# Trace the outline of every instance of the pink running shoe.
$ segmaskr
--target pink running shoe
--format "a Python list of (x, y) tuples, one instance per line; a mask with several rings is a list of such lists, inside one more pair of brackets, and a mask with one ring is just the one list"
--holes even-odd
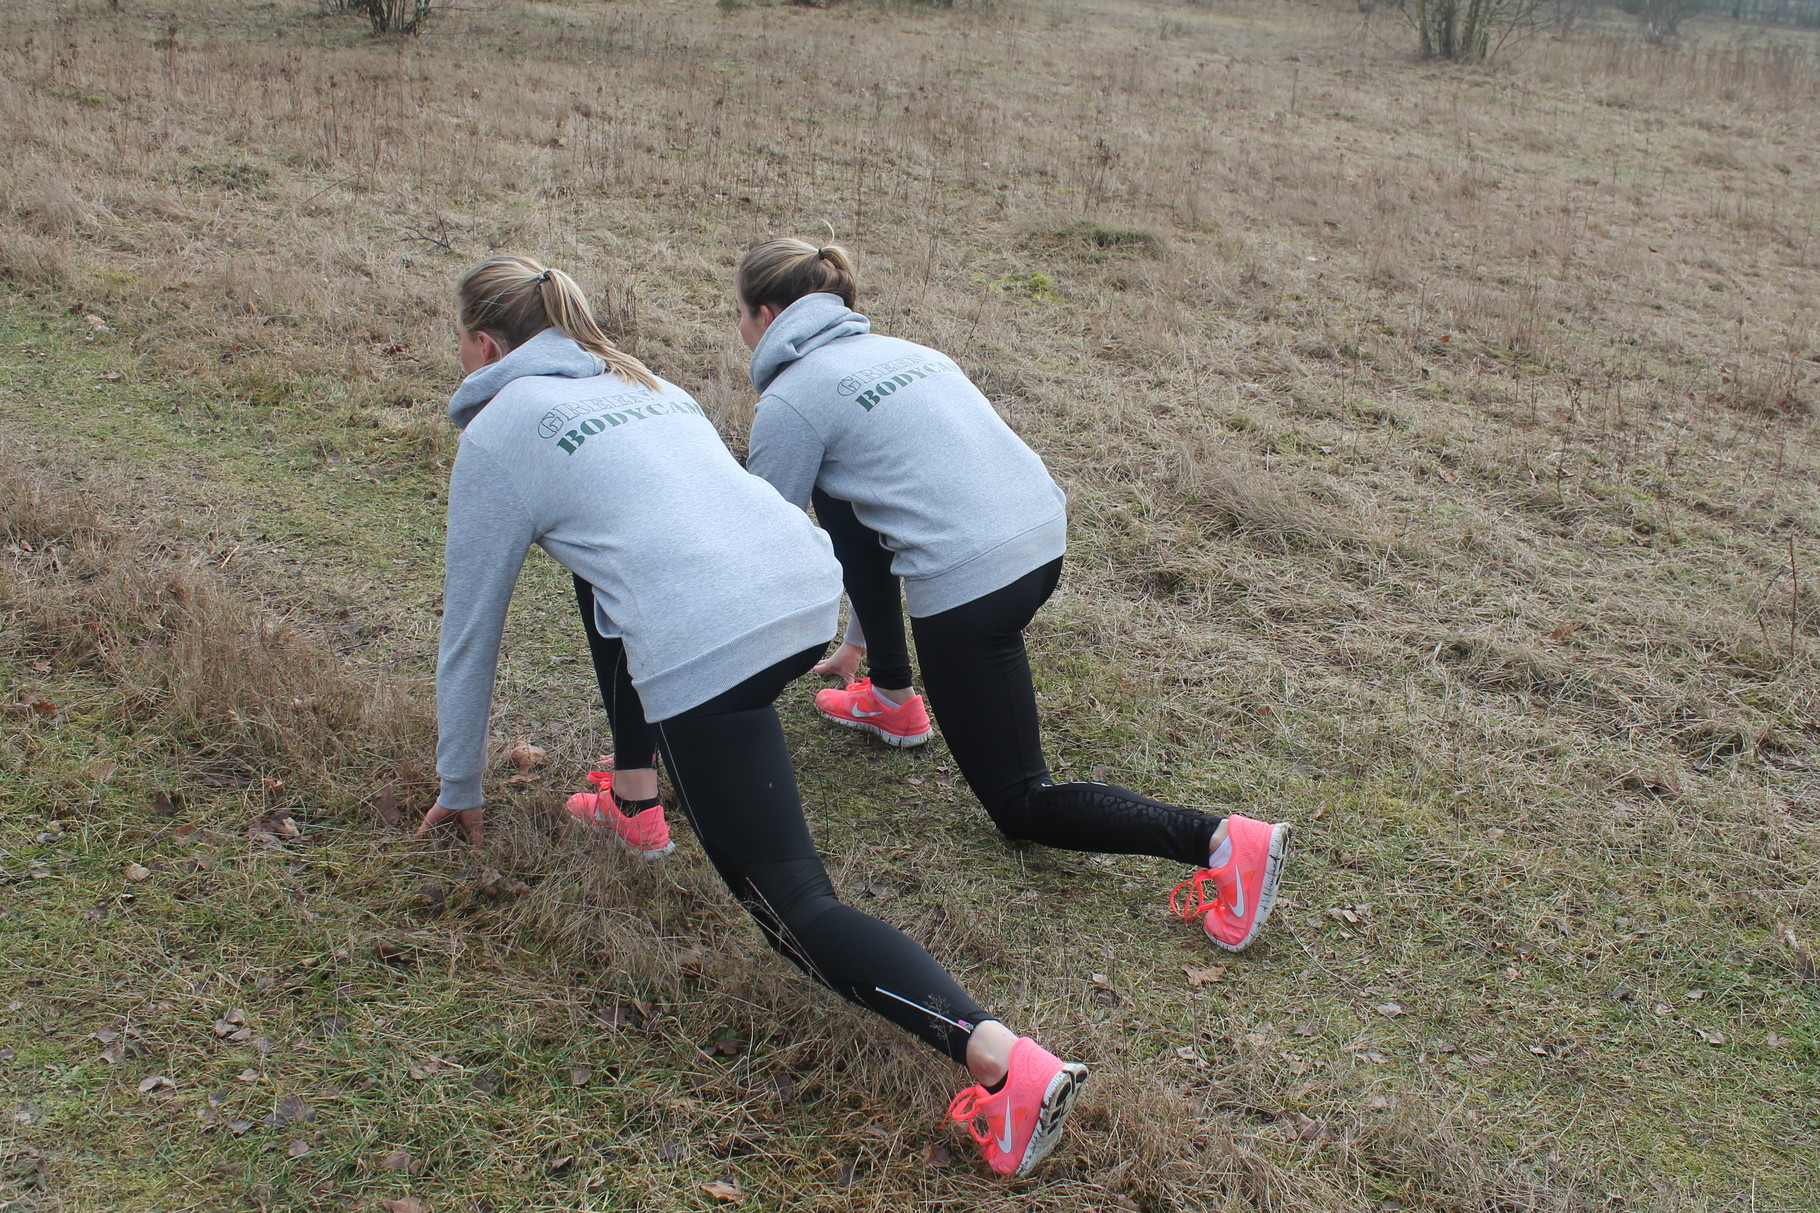
[(588, 779), (597, 785), (599, 791), (592, 793), (577, 793), (568, 799), (566, 808), (570, 815), (583, 824), (596, 829), (611, 829), (626, 848), (643, 858), (654, 859), (669, 854), (674, 848), (662, 806), (656, 805), (630, 817), (621, 811), (611, 794), (612, 773), (596, 771), (588, 773)]
[(826, 689), (816, 692), (815, 707), (827, 719), (838, 724), (871, 732), (888, 744), (897, 747), (910, 747), (922, 744), (933, 736), (933, 729), (922, 697), (916, 694), (900, 706), (893, 707), (878, 696), (869, 679), (858, 679), (842, 690)]
[[(1216, 945), (1235, 953), (1248, 945), (1271, 912), (1286, 855), (1289, 824), (1271, 824), (1235, 815), (1226, 818), (1233, 857), (1221, 869), (1202, 868), (1172, 891), (1169, 905), (1184, 921), (1203, 913), (1204, 930)], [(1182, 891), (1192, 886), (1196, 904), (1189, 906)], [(1204, 883), (1213, 881), (1216, 897), (1208, 900)]]
[(997, 1092), (989, 1092), (980, 1083), (960, 1091), (949, 1106), (950, 1118), (965, 1125), (980, 1147), (991, 1170), (1002, 1175), (1022, 1177), (1035, 1168), (1059, 1141), (1062, 1127), (1088, 1074), (1085, 1065), (1061, 1061), (1027, 1037), (1020, 1037), (1012, 1047), (1007, 1078)]

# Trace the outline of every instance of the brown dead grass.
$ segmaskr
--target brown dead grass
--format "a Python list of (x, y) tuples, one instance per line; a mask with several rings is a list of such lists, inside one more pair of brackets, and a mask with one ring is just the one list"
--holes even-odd
[[(1815, 934), (1816, 461), (1820, 70), (1812, 37), (1703, 28), (1672, 52), (1596, 27), (1487, 72), (1411, 63), (1398, 33), (1326, 8), (1172, 9), (1166, 33), (1149, 6), (1008, 6), (996, 12), (539, 6), (451, 14), (433, 38), (382, 45), (318, 17), (196, 3), (167, 24), (73, 9), (1, 15), (0, 266), (12, 310), (154, 393), (181, 462), (149, 439), (136, 457), (257, 515), (243, 537), (263, 593), (310, 618), (329, 544), (259, 538), (272, 480), (239, 489), (256, 461), (288, 460), (299, 494), (329, 497), (348, 468), (433, 470), (447, 457), (448, 294), (457, 272), (495, 247), (535, 251), (607, 294), (642, 357), (698, 395), (737, 447), (751, 410), (725, 284), (744, 242), (828, 223), (860, 253), (874, 322), (956, 356), (1056, 469), (1074, 504), (1069, 582), (1034, 632), (1058, 762), (1117, 762), (1120, 781), (1308, 824), (1277, 946), (1204, 1019), (1208, 1070), (1171, 1060), (1157, 922), (1141, 917), (1159, 873), (999, 854), (949, 790), (933, 837), (898, 837), (887, 782), (904, 774), (816, 737), (803, 759), (822, 837), (851, 863), (939, 873), (892, 909), (1044, 1037), (1091, 1054), (1099, 1077), (1049, 1204), (1084, 1208), (1124, 1191), (1153, 1208), (1360, 1208), (1386, 1196), (1457, 1209), (1594, 1207), (1612, 1189), (1639, 1208), (1723, 1208), (1748, 1174), (1806, 1200), (1797, 1109), (1770, 1130), (1699, 1102), (1717, 1089), (1812, 1090), (1812, 1055), (1729, 1054), (1722, 1080), (1673, 1016), (1646, 1017), (1722, 971), (1785, 983), (1736, 995), (1751, 1032), (1813, 1006), (1799, 968)], [(111, 540), (29, 523), (97, 575), (25, 604), (37, 643), (79, 656), (135, 610), (179, 634), (232, 636), (257, 664), (225, 673), (177, 645), (149, 666), (110, 641), (104, 657), (238, 768), (346, 782), (421, 755), (420, 728), (377, 727), (371, 749), (317, 732), (366, 710), (309, 680), (345, 674), (292, 656), (295, 632), (166, 590), (170, 567), (100, 569)], [(647, 898), (716, 904), (696, 872), (670, 892), (549, 837), (557, 808), (540, 801), (500, 830), (536, 881), (521, 926), (589, 969), (732, 1018), (743, 1013), (682, 960), (692, 946), (734, 954), (749, 1003), (818, 1024), (804, 1064), (832, 1075), (840, 1033), (864, 1038), (839, 1133), (930, 1122), (937, 1100), (920, 1053), (831, 1013), (717, 910), (685, 925), (639, 912)], [(1092, 907), (1091, 932), (1149, 976), (1115, 1009), (1077, 993), (1081, 923), (996, 906), (1003, 887), (1037, 888), (1039, 904)], [(901, 1167), (879, 1188), (799, 1196), (839, 1207), (989, 1207), (1018, 1199)], [(540, 697), (588, 688), (508, 656), (504, 720), (549, 723)], [(381, 644), (426, 670), (430, 612), (375, 584), (362, 611), (419, 617)], [(1158, 257), (1107, 257), (1098, 243), (1031, 238), (1084, 224), (1153, 234)], [(1427, 1008), (1406, 1032), (1368, 1009), (1396, 988)], [(1643, 986), (1637, 1023), (1601, 1012), (1616, 981)], [(7, 399), (8, 417), (50, 433), (42, 399)], [(564, 711), (561, 746), (583, 763), (595, 738)], [(373, 525), (371, 560), (423, 562)], [(1342, 939), (1330, 907), (1378, 905)], [(1389, 1079), (1339, 1042), (1396, 1057)], [(1318, 1046), (1286, 1034), (1300, 1016), (1319, 1021)], [(537, 617), (559, 652), (566, 611)]]
[(429, 726), (417, 685), (384, 684), (354, 670), (322, 642), (223, 580), (194, 534), (181, 520), (123, 502), (106, 486), (81, 487), (94, 472), (48, 471), (24, 467), (6, 442), (9, 469), (0, 484), (0, 536), (8, 552), (0, 602), (21, 651), (42, 660), (100, 674), (124, 690), (131, 712), (154, 721), (172, 745), (188, 753), (198, 772), (245, 786), (319, 797), (333, 808), (364, 804), (385, 782), (399, 783), (398, 765), (422, 750)]

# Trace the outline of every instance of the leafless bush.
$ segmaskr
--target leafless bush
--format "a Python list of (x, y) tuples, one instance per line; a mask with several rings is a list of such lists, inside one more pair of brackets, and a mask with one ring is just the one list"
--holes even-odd
[(1637, 18), (1646, 40), (1653, 44), (1660, 44), (1678, 37), (1680, 20), (1699, 12), (1702, 6), (1699, 0), (1619, 0), (1621, 10)]
[(1403, 0), (1399, 7), (1418, 33), (1420, 57), (1482, 62), (1495, 57), (1514, 40), (1533, 32), (1547, 14), (1548, 0)]
[(350, 0), (349, 7), (366, 15), (376, 36), (391, 33), (404, 34), (417, 34), (432, 14), (435, 0)]

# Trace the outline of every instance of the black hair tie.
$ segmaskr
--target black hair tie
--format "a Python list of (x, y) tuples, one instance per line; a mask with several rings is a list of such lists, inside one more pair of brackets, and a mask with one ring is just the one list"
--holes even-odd
[(547, 282), (550, 278), (551, 271), (546, 268), (539, 276), (538, 280), (540, 283)]
[(825, 248), (818, 248), (815, 255), (817, 260), (826, 260), (827, 251)]

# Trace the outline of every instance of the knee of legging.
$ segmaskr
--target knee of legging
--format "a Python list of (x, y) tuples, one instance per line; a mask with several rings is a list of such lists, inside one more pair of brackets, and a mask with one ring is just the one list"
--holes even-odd
[(1024, 841), (1031, 837), (1031, 827), (1038, 814), (1037, 800), (1046, 784), (1040, 782), (1017, 788), (983, 801), (987, 812), (999, 831), (1009, 840)]

